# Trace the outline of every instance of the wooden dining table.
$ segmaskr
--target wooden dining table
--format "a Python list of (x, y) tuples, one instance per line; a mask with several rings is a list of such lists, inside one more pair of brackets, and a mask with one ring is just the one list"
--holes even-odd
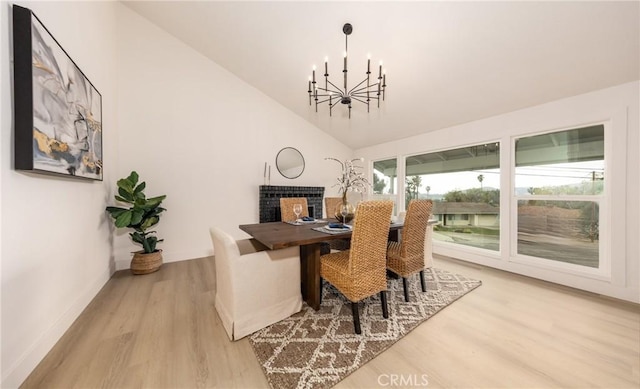
[[(270, 249), (275, 250), (290, 247), (300, 246), (301, 274), (301, 290), (304, 301), (315, 310), (320, 310), (320, 248), (322, 243), (337, 239), (349, 239), (352, 234), (351, 230), (334, 234), (329, 234), (312, 229), (323, 226), (327, 223), (316, 223), (295, 225), (283, 222), (261, 223), (240, 225), (239, 228)], [(389, 240), (398, 241), (398, 232), (404, 225), (400, 223), (391, 223), (389, 230)], [(336, 222), (329, 218), (328, 222)]]

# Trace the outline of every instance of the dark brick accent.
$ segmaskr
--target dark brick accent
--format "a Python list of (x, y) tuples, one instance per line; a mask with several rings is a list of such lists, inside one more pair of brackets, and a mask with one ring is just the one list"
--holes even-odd
[(280, 212), (280, 197), (306, 197), (309, 208), (309, 215), (321, 220), (323, 213), (323, 209), (324, 187), (281, 186), (266, 186), (264, 185), (259, 187), (259, 203), (260, 223), (277, 221), (281, 221)]

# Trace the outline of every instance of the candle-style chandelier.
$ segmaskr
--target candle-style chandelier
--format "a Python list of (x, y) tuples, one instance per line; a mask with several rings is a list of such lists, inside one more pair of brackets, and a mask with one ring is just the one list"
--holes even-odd
[(367, 67), (366, 78), (350, 89), (348, 89), (347, 77), (348, 73), (347, 66), (347, 44), (348, 36), (352, 33), (353, 29), (352, 24), (346, 23), (342, 29), (345, 36), (344, 67), (342, 71), (344, 80), (342, 89), (329, 80), (328, 67), (328, 58), (325, 56), (324, 67), (324, 87), (317, 85), (315, 73), (316, 69), (314, 64), (312, 74), (309, 78), (308, 89), (310, 107), (315, 100), (315, 108), (317, 113), (318, 105), (328, 101), (330, 116), (332, 116), (332, 108), (339, 103), (348, 105), (349, 111), (349, 119), (351, 116), (352, 101), (356, 101), (366, 104), (368, 113), (371, 100), (377, 100), (378, 109), (380, 106), (380, 98), (384, 101), (386, 85), (386, 75), (382, 68), (382, 61), (380, 61), (377, 82), (371, 84), (370, 55), (367, 61)]

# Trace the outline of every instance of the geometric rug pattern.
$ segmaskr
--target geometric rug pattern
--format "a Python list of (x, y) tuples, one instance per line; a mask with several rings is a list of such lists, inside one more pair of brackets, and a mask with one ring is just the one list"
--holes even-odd
[(418, 275), (409, 277), (410, 302), (404, 302), (402, 279), (389, 279), (387, 295), (389, 315), (388, 320), (382, 317), (381, 303), (378, 294), (360, 302), (361, 335), (355, 335), (350, 303), (331, 284), (324, 283), (321, 308), (317, 312), (305, 304), (299, 313), (252, 334), (249, 339), (254, 352), (272, 388), (330, 388), (400, 339), (430, 317), (467, 293), (481, 285), (481, 281), (471, 279), (436, 268), (426, 268), (424, 272), (427, 292), (422, 292)]

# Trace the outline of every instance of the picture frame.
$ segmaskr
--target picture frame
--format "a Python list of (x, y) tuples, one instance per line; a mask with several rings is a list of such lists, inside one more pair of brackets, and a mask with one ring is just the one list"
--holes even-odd
[(30, 9), (13, 5), (14, 100), (14, 127), (15, 131), (14, 154), (15, 169), (37, 173), (69, 176), (77, 178), (102, 181), (103, 177), (102, 116), (102, 96), (49, 31)]

